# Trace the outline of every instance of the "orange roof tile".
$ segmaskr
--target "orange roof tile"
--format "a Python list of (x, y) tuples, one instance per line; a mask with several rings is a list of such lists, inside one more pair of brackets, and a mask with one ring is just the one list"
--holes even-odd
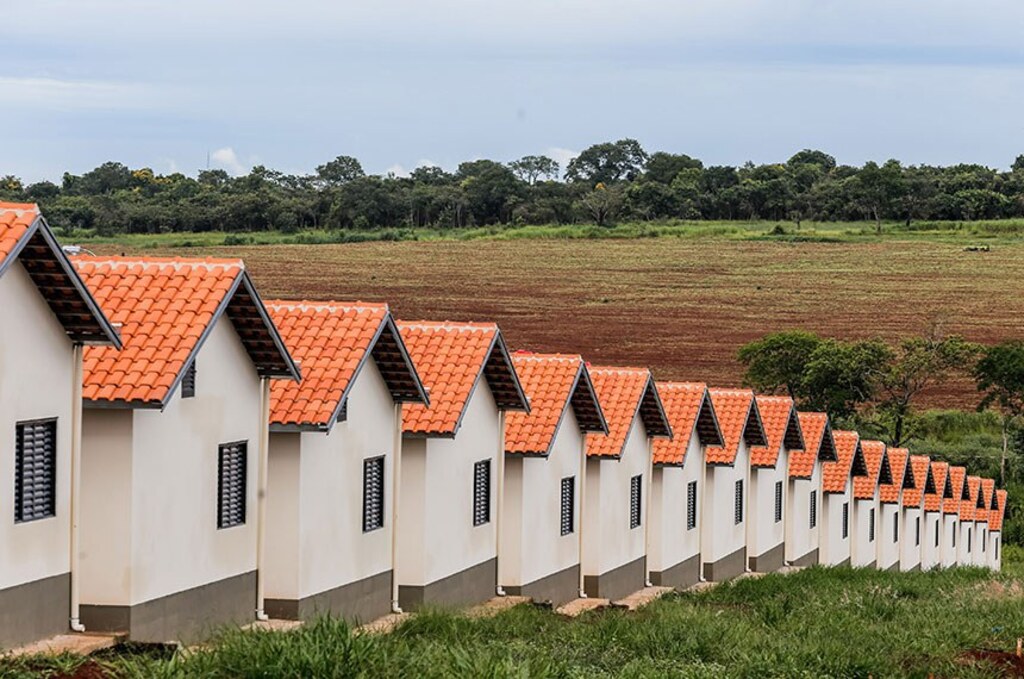
[(879, 485), (879, 498), (882, 503), (899, 503), (901, 492), (903, 488), (909, 461), (909, 451), (904, 448), (887, 448), (886, 453), (890, 467), (892, 483)]
[(943, 512), (949, 514), (958, 514), (960, 510), (960, 503), (966, 490), (966, 469), (961, 466), (950, 466), (948, 474), (948, 478), (951, 488), (952, 496), (950, 500), (943, 503)]
[(976, 518), (977, 506), (980, 490), (981, 478), (976, 476), (968, 476), (965, 483), (967, 498), (962, 500), (960, 504), (960, 512), (959, 516), (961, 521), (974, 521)]
[(302, 365), (303, 377), (301, 382), (290, 380), (273, 380), (271, 387), (270, 422), (272, 426), (313, 427), (328, 430), (337, 420), (353, 380), (385, 334), (396, 355), (386, 362), (400, 364), (393, 367), (382, 364), (378, 366), (396, 401), (424, 402), (425, 397), (423, 388), (400, 339), (386, 304), (350, 303), (278, 300), (267, 302), (268, 311), (291, 354)]
[[(157, 405), (165, 403), (212, 324), (240, 295), (244, 285), (246, 311), (266, 314), (249, 281), (241, 260), (97, 257), (73, 257), (73, 264), (103, 311), (115, 325), (119, 324), (124, 348), (90, 346), (85, 348), (83, 366), (83, 399), (94, 401)], [(262, 375), (298, 377), (298, 372), (272, 324), (267, 318), (259, 341), (270, 339), (279, 350), (264, 365), (253, 359)]]
[(993, 479), (987, 478), (982, 478), (980, 485), (980, 494), (979, 503), (983, 506), (978, 510), (975, 520), (987, 522), (990, 516), (992, 510), (995, 506), (995, 483)]
[(1007, 498), (1007, 491), (1003, 489), (996, 490), (996, 509), (991, 510), (989, 517), (989, 528), (993, 531), (1001, 531), (1005, 514)]
[(949, 463), (938, 461), (931, 461), (931, 473), (934, 480), (935, 488), (935, 493), (926, 493), (924, 497), (924, 510), (935, 512), (941, 511), (943, 503), (944, 497), (951, 497), (951, 486), (948, 479)]
[(741, 443), (745, 441), (749, 445), (767, 445), (764, 427), (753, 391), (745, 389), (726, 389), (712, 388), (709, 392), (724, 440), (724, 445), (706, 448), (706, 463), (730, 465), (734, 464)]
[(430, 398), (430, 405), (413, 404), (404, 409), (403, 429), (406, 434), (430, 436), (454, 437), (460, 427), (463, 413), (479, 377), (484, 376), (501, 410), (529, 409), (500, 331), (495, 323), (468, 323), (424, 321), (397, 321), (398, 328)]
[[(555, 439), (558, 429), (568, 408), (574, 406), (581, 431), (607, 432), (607, 427), (586, 366), (581, 356), (575, 355), (517, 352), (512, 355), (512, 361), (531, 406), (530, 413), (512, 412), (507, 415), (505, 437), (505, 453), (528, 455), (548, 455)], [(579, 399), (590, 400), (589, 408), (581, 409)]]
[(767, 446), (756, 446), (751, 448), (751, 465), (757, 467), (774, 467), (784, 444), (789, 449), (800, 449), (804, 447), (803, 438), (793, 399), (783, 396), (767, 396), (757, 395), (756, 402), (765, 430)]
[(0, 268), (2, 268), (5, 260), (8, 256), (21, 246), (23, 237), (28, 233), (33, 224), (40, 215), (38, 205), (27, 203), (0, 202)]
[(802, 450), (791, 450), (789, 456), (789, 478), (812, 478), (815, 461), (836, 460), (835, 445), (827, 413), (818, 413), (798, 412), (798, 419), (803, 434), (806, 447)]
[[(634, 420), (639, 416), (643, 420), (648, 437), (666, 435), (671, 437), (671, 429), (649, 370), (644, 368), (598, 366), (589, 366), (591, 377), (608, 426), (608, 434), (589, 434), (587, 438), (586, 451), (588, 457), (600, 457), (617, 458), (621, 456)], [(658, 410), (664, 425), (664, 431), (656, 425), (657, 414), (646, 414), (646, 410)], [(645, 410), (645, 401), (649, 405)]]
[(824, 493), (842, 493), (846, 490), (847, 482), (851, 479), (855, 459), (860, 449), (860, 441), (858, 432), (837, 430), (833, 432), (838, 460), (823, 463), (822, 472), (822, 488)]
[(902, 497), (902, 506), (906, 507), (917, 508), (922, 506), (923, 497), (926, 491), (927, 482), (929, 479), (930, 457), (921, 455), (911, 455), (909, 462), (913, 475), (913, 485), (905, 490)]
[(881, 479), (886, 478), (891, 479), (891, 473), (889, 469), (885, 443), (880, 441), (862, 440), (860, 444), (867, 471), (866, 475), (854, 477), (853, 484), (854, 498), (859, 499), (873, 499)]
[(684, 465), (692, 436), (697, 434), (702, 445), (721, 445), (723, 439), (705, 383), (658, 382), (657, 388), (674, 434), (672, 439), (658, 439), (653, 442), (654, 463), (666, 465)]

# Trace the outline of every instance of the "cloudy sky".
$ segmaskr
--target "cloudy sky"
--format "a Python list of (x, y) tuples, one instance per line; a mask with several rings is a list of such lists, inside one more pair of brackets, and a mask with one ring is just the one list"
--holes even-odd
[(1017, 0), (518, 0), (514, 2), (471, 0), (0, 0), (0, 172), (33, 181), (87, 170), (106, 160), (192, 174), (208, 165), (239, 173), (258, 163), (291, 172), (306, 172), (338, 154), (356, 155), (369, 172), (406, 171), (426, 162), (452, 169), (461, 160), (484, 157), (507, 161), (530, 153), (546, 153), (563, 162), (590, 143), (632, 136), (649, 148), (688, 153), (715, 165), (782, 160), (803, 147), (824, 148), (846, 164), (897, 157), (911, 163), (975, 162), (1006, 168), (1024, 149), (1024, 2)]

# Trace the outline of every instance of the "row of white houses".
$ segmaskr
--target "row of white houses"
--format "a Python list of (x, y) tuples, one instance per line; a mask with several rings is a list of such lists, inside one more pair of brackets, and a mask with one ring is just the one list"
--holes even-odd
[(650, 584), (678, 587), (791, 565), (822, 564), (909, 570), (969, 564), (998, 569), (1005, 492), (959, 468), (831, 428), (826, 414), (798, 412), (789, 398), (690, 383), (655, 382), (648, 369), (589, 365), (578, 355), (510, 352), (494, 323), (397, 322), (384, 304), (260, 300), (241, 261), (65, 256), (35, 205), (0, 203), (0, 442), (0, 473), (7, 475), (0, 504), (0, 647), (10, 647), (70, 630), (121, 631), (140, 641), (192, 640), (220, 625), (266, 618), (305, 619), (324, 612), (361, 620), (429, 605), (466, 605), (509, 593), (558, 604), (582, 596), (616, 599)]

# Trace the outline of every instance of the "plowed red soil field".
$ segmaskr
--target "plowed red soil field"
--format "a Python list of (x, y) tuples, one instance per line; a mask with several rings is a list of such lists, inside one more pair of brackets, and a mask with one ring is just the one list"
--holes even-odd
[[(1024, 245), (1001, 245), (988, 252), (967, 252), (958, 244), (917, 241), (873, 243), (795, 243), (665, 238), (637, 240), (540, 240), (374, 243), (337, 245), (225, 247), (204, 250), (174, 249), (159, 254), (243, 256), (263, 297), (388, 301), (401, 319), (497, 320), (513, 348), (582, 353), (593, 362), (651, 366), (659, 379), (701, 380), (724, 386), (740, 384), (743, 367), (735, 359), (738, 347), (771, 331), (800, 328), (839, 338), (897, 337), (924, 332), (937, 320), (947, 332), (963, 334), (971, 340), (989, 342), (1024, 336)], [(967, 381), (943, 387), (928, 396), (928, 405), (974, 407), (977, 397)], [(96, 248), (111, 254), (117, 247)]]

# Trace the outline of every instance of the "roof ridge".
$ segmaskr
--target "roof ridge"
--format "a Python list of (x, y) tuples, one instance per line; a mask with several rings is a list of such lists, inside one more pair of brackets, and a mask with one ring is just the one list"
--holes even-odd
[(8, 202), (0, 201), (0, 212), (14, 212), (19, 216), (26, 212), (32, 212), (39, 213), (40, 211), (37, 203), (28, 203)]
[(661, 389), (707, 389), (706, 383), (702, 382), (670, 381), (658, 381), (658, 388)]
[(594, 365), (588, 362), (587, 365), (588, 369), (592, 372), (598, 371), (605, 372), (629, 373), (644, 372), (650, 374), (650, 369), (645, 367), (629, 366), (600, 366)]
[(497, 323), (493, 322), (473, 322), (469, 321), (463, 322), (445, 320), (441, 321), (419, 320), (410, 321), (404, 320), (398, 320), (397, 323), (403, 327), (410, 328), (437, 330), (471, 331), (482, 330), (494, 330), (498, 329)]
[(285, 309), (298, 309), (303, 311), (342, 310), (390, 310), (387, 302), (365, 302), (361, 301), (349, 302), (300, 300), (269, 300), (264, 302), (266, 308)]
[(550, 353), (551, 354), (529, 352), (520, 350), (515, 352), (511, 355), (514, 360), (547, 361), (573, 362), (582, 361), (582, 356), (572, 354)]
[(243, 259), (209, 257), (203, 258), (153, 257), (101, 256), (75, 255), (71, 257), (73, 261), (98, 265), (122, 266), (141, 265), (172, 266), (175, 270), (204, 268), (208, 270), (233, 268), (246, 269)]

